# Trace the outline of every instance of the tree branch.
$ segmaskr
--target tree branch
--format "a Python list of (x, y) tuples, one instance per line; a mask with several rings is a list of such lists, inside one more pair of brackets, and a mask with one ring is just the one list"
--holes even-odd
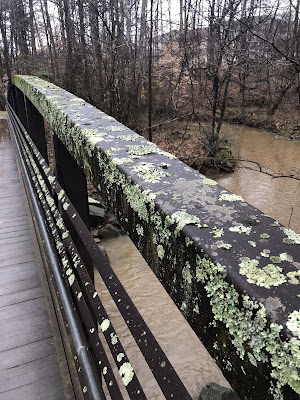
[(270, 169), (264, 169), (258, 162), (245, 159), (239, 159), (239, 161), (244, 162), (251, 164), (252, 164), (258, 167), (258, 169), (255, 169), (255, 167), (248, 165), (239, 165), (238, 168), (251, 170), (259, 172), (269, 176), (274, 179), (282, 178), (286, 178), (293, 179), (299, 181), (300, 181), (300, 170), (298, 170), (294, 173), (286, 174), (282, 174), (277, 172)]

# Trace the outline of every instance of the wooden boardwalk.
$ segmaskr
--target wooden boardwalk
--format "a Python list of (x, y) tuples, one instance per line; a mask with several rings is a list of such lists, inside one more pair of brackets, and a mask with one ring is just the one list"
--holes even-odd
[(65, 398), (59, 366), (57, 353), (51, 328), (45, 295), (39, 272), (40, 264), (40, 258), (36, 251), (34, 232), (31, 225), (26, 197), (21, 178), (19, 176), (13, 148), (6, 126), (6, 121), (0, 120), (0, 127), (0, 400), (33, 400), (37, 399), (48, 400), (60, 400)]

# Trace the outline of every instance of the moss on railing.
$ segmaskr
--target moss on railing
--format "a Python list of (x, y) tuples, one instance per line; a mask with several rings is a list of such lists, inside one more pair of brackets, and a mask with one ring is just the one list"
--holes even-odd
[(299, 367), (300, 363), (300, 250), (300, 236), (280, 224), (248, 204), (239, 196), (233, 195), (209, 179), (190, 168), (177, 159), (81, 99), (52, 84), (31, 76), (13, 76), (13, 84), (23, 92), (39, 111), (85, 173), (87, 177), (100, 191), (107, 204), (118, 217), (168, 292), (223, 371), (227, 378), (241, 397), (249, 399), (298, 399), (300, 391)]

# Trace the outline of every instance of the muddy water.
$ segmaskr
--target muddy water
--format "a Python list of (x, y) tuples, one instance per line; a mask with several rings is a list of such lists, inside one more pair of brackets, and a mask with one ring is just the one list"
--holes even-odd
[[(279, 178), (275, 179), (269, 176), (251, 169), (246, 169), (246, 167), (257, 168), (254, 164), (247, 162), (239, 162), (238, 167), (234, 173), (222, 175), (216, 179), (219, 184), (230, 191), (242, 196), (246, 201), (277, 220), (282, 224), (300, 233), (300, 181), (287, 178)], [(290, 174), (298, 169), (298, 175), (300, 179), (300, 142), (284, 140), (265, 131), (252, 128), (225, 124), (223, 131), (223, 135), (229, 140), (232, 145), (233, 154), (241, 159), (257, 162), (269, 172), (272, 173)]]
[[(216, 382), (223, 386), (230, 387), (220, 371), (202, 344), (166, 292), (141, 255), (127, 236), (106, 240), (101, 243), (100, 247), (105, 250), (115, 272), (167, 356), (194, 400), (198, 400), (202, 388), (211, 382)], [(153, 400), (161, 400), (165, 398), (158, 386), (151, 372), (119, 313), (110, 296), (105, 289), (104, 284), (97, 272), (95, 278), (95, 285), (112, 322), (148, 399)], [(122, 391), (124, 399), (128, 399), (126, 392)], [(119, 376), (115, 366), (115, 375)]]

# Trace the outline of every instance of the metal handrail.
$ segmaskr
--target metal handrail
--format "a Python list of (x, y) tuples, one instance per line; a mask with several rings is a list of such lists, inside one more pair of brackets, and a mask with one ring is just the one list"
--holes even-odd
[[(60, 276), (60, 283), (65, 289), (58, 288), (59, 294), (66, 292), (70, 301), (71, 297), (65, 285), (64, 279), (59, 269), (61, 265), (58, 260), (63, 260), (60, 251), (58, 259), (55, 250), (55, 246), (51, 241), (56, 233), (60, 241), (69, 249), (68, 255), (76, 255), (78, 264), (75, 268), (80, 279), (80, 284), (87, 283), (87, 287), (80, 288), (75, 276), (74, 283), (70, 287), (79, 310), (84, 317), (85, 327), (88, 327), (87, 336), (92, 345), (91, 352), (96, 353), (103, 350), (101, 341), (95, 342), (96, 335), (89, 334), (97, 330), (97, 325), (93, 320), (93, 315), (101, 323), (104, 319), (105, 311), (98, 295), (94, 296), (96, 290), (90, 291), (93, 286), (92, 280), (87, 273), (80, 255), (76, 249), (70, 235), (65, 235), (68, 231), (59, 229), (59, 233), (51, 216), (51, 211), (56, 220), (58, 211), (56, 205), (49, 207), (44, 199), (48, 197), (50, 187), (62, 207), (67, 204), (64, 213), (70, 220), (75, 230), (84, 236), (86, 248), (94, 264), (97, 268), (113, 298), (116, 293), (124, 300), (120, 303), (116, 302), (122, 316), (126, 313), (126, 322), (161, 389), (167, 398), (174, 395), (174, 399), (190, 399), (190, 395), (179, 378), (169, 361), (118, 279), (111, 267), (105, 259), (70, 201), (55, 178), (18, 118), (9, 104), (7, 106), (11, 128), (15, 132), (19, 156), (27, 173), (27, 177), (30, 182), (30, 175), (43, 174), (43, 189), (40, 190), (41, 183), (35, 182), (35, 186), (42, 194), (42, 198), (38, 192), (40, 201), (46, 203), (46, 207), (42, 204), (44, 211), (44, 219), (40, 208), (40, 217), (43, 222), (44, 229), (48, 235), (48, 244), (51, 248), (57, 267), (56, 273)], [(125, 387), (131, 399), (147, 399), (135, 374), (131, 384)], [(120, 342), (113, 346), (110, 338), (108, 345), (116, 362), (118, 353), (124, 355), (123, 361), (129, 361)], [(143, 346), (143, 341), (137, 340), (141, 334), (147, 332), (148, 346)], [(122, 397), (120, 391), (118, 395), (118, 385), (114, 385), (115, 394), (113, 398), (118, 399)], [(84, 355), (90, 356), (90, 352), (83, 352), (80, 359), (82, 366), (85, 362)], [(24, 159), (24, 151), (26, 162), (33, 171), (28, 175)], [(106, 354), (102, 352), (101, 356), (111, 370)], [(84, 347), (80, 346), (80, 342), (76, 342), (78, 351), (83, 351)], [(89, 393), (93, 390), (92, 381), (88, 388)], [(110, 322), (110, 332), (114, 332), (114, 328)], [(164, 374), (160, 369), (159, 365), (164, 365)], [(81, 289), (83, 293), (79, 300), (78, 294)], [(91, 308), (85, 303), (84, 296), (88, 301)], [(47, 227), (51, 230), (52, 236), (47, 232)], [(49, 221), (46, 225), (44, 221), (45, 217)], [(107, 340), (107, 332), (103, 332), (106, 340)], [(106, 381), (110, 371), (105, 374)], [(71, 312), (74, 305), (70, 302)], [(165, 374), (169, 376), (165, 381)], [(63, 269), (63, 274), (68, 272)], [(97, 353), (95, 359), (99, 359)], [(63, 197), (59, 194), (63, 192)], [(37, 203), (37, 197), (32, 193), (35, 197)], [(101, 321), (98, 316), (102, 316)]]
[(10, 131), (13, 137), (24, 179), (24, 181), (37, 222), (44, 241), (44, 245), (48, 255), (50, 264), (59, 290), (61, 301), (63, 305), (65, 314), (68, 322), (75, 349), (79, 359), (84, 376), (87, 388), (87, 391), (91, 400), (103, 400), (105, 399), (97, 376), (93, 364), (90, 353), (88, 349), (85, 337), (77, 314), (74, 310), (70, 296), (65, 286), (63, 278), (60, 272), (60, 268), (55, 251), (54, 251), (52, 242), (44, 220), (42, 211), (36, 197), (20, 148), (12, 123), (12, 108), (7, 104), (8, 120), (10, 127)]

